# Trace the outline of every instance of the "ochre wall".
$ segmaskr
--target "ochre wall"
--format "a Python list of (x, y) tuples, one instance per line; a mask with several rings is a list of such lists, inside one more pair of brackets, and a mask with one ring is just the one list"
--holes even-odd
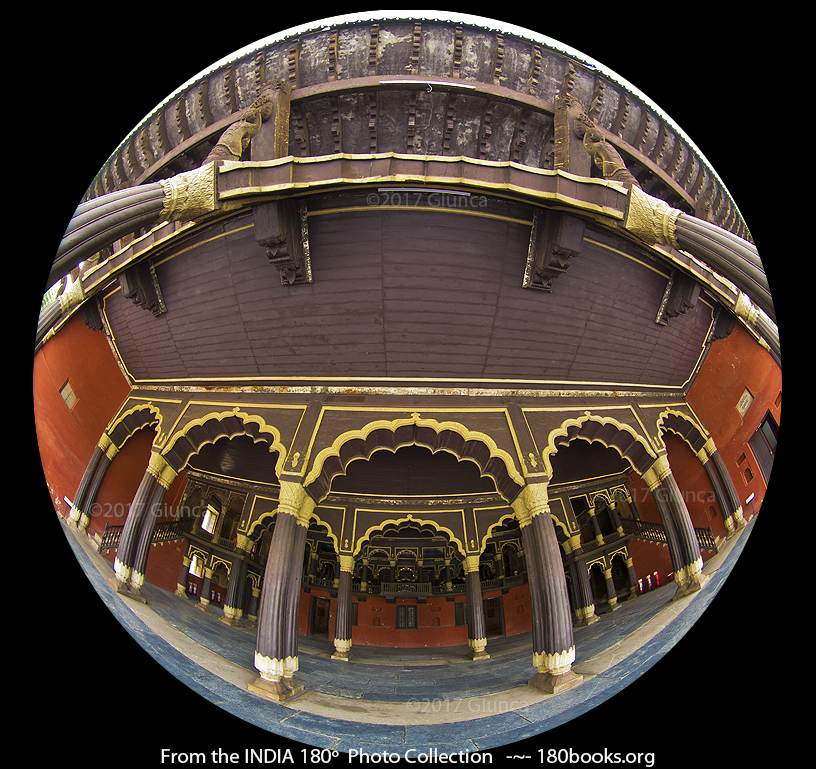
[[(456, 627), (454, 603), (466, 601), (465, 595), (458, 595), (453, 602), (442, 596), (429, 597), (423, 604), (414, 599), (400, 597), (391, 603), (381, 596), (367, 596), (365, 601), (359, 601), (356, 595), (351, 599), (358, 604), (358, 623), (352, 629), (352, 641), (354, 645), (405, 648), (440, 647), (466, 645), (468, 640), (466, 625)], [(502, 596), (505, 635), (509, 636), (531, 631), (530, 597), (528, 584), (510, 588), (503, 596), (501, 590), (486, 591), (483, 599)], [(337, 608), (336, 597), (332, 597), (328, 590), (313, 589), (309, 592), (302, 591), (299, 610), (298, 631), (301, 635), (309, 634), (309, 616), (312, 597), (331, 598), (328, 638), (334, 639)], [(417, 628), (405, 629), (396, 629), (396, 607), (400, 604), (413, 604), (417, 606)], [(381, 624), (375, 625), (376, 619)]]
[[(781, 371), (770, 356), (738, 322), (728, 337), (715, 341), (690, 389), (687, 400), (713, 438), (742, 503), (746, 521), (759, 510), (767, 488), (760, 470), (748, 443), (769, 410), (779, 426), (781, 413)], [(684, 441), (674, 433), (664, 432), (663, 437), (673, 474), (683, 495), (695, 527), (711, 527), (714, 536), (726, 537), (726, 528), (704, 467)], [(662, 582), (673, 571), (666, 546), (634, 540), (629, 545), (638, 578), (657, 571)], [(630, 479), (630, 490), (643, 520), (660, 522), (659, 514), (654, 500), (639, 475), (633, 474)], [(747, 387), (755, 399), (743, 418), (735, 408)], [(702, 556), (705, 561), (715, 554), (704, 550)], [(755, 496), (750, 504), (745, 502), (753, 492)]]
[[(686, 398), (711, 434), (743, 504), (746, 519), (759, 509), (767, 489), (760, 470), (748, 443), (768, 411), (780, 426), (782, 377), (781, 371), (767, 352), (761, 348), (745, 328), (738, 322), (728, 338), (715, 341)], [(740, 416), (736, 406), (746, 387), (755, 399), (744, 417)], [(752, 492), (756, 495), (752, 503), (745, 507), (745, 502)], [(745, 470), (750, 470), (753, 480), (748, 480)]]
[[(63, 497), (72, 500), (101, 435), (127, 395), (130, 389), (103, 334), (88, 329), (76, 314), (68, 320), (61, 330), (35, 354), (33, 372), (33, 398), (37, 437), (43, 470), (50, 497), (57, 512), (66, 519), (71, 512)], [(88, 530), (90, 536), (103, 532), (106, 524), (123, 525), (128, 507), (146, 470), (155, 431), (151, 428), (142, 428), (129, 439), (111, 462), (92, 509)], [(171, 590), (175, 589), (183, 555), (180, 549), (167, 545), (150, 549), (146, 577), (149, 582)], [(168, 520), (181, 499), (187, 476), (182, 472), (167, 491), (161, 520)], [(59, 393), (68, 380), (77, 399), (70, 411)], [(115, 550), (103, 554), (112, 563)]]
[[(130, 390), (103, 334), (88, 329), (76, 314), (35, 354), (33, 372), (33, 397), (37, 436), (45, 479), (57, 512), (67, 517), (70, 510), (62, 497), (73, 498), (83, 474), (104, 429)], [(68, 380), (78, 400), (70, 412), (60, 394), (60, 390)]]

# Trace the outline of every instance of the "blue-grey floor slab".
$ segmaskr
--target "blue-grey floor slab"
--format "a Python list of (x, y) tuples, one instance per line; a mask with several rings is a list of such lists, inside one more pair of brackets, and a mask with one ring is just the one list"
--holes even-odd
[[(703, 591), (675, 621), (618, 664), (572, 690), (535, 704), (459, 722), (394, 725), (362, 723), (353, 719), (324, 718), (260, 698), (213, 675), (182, 655), (132, 613), (107, 584), (104, 564), (85, 550), (73, 532), (65, 531), (69, 544), (103, 602), (138, 644), (197, 695), (244, 722), (296, 744), (343, 752), (358, 750), (413, 756), (433, 749), (446, 754), (496, 749), (547, 733), (585, 715), (620, 692), (660, 661), (710, 605), (747, 541), (747, 533), (741, 537)], [(409, 650), (359, 649), (360, 661), (338, 662), (330, 659), (331, 647), (326, 639), (303, 639), (298, 676), (310, 689), (353, 701), (452, 703), (463, 697), (505, 692), (523, 684), (533, 674), (529, 633), (517, 637), (491, 639), (487, 651), (495, 650), (495, 658), (483, 663), (459, 662), (467, 649), (451, 649), (451, 662), (428, 653), (422, 664), (405, 664), (417, 659)], [(194, 640), (237, 665), (253, 671), (255, 635), (251, 628), (225, 626), (216, 607), (208, 614), (197, 609), (194, 601), (182, 599), (148, 584), (143, 590), (151, 610)], [(590, 626), (575, 630), (576, 662), (586, 661), (647, 621), (672, 599), (672, 585), (623, 603), (620, 609)], [(192, 736), (190, 743), (215, 736), (206, 731)], [(231, 733), (237, 733), (237, 727), (230, 721)]]

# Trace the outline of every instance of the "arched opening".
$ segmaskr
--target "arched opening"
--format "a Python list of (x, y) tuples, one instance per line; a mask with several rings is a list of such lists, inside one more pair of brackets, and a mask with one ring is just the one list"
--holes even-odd
[(447, 452), (459, 459), (474, 463), (478, 467), (480, 475), (492, 478), (498, 493), (507, 501), (514, 499), (525, 483), (509, 455), (497, 447), (494, 441), (484, 434), (468, 431), (462, 424), (448, 427), (431, 419), (422, 419), (416, 412), (410, 420), (398, 420), (387, 427), (371, 426), (343, 435), (333, 446), (320, 451), (304, 484), (313, 499), (322, 500), (331, 489), (338, 491), (334, 478), (347, 474), (349, 464), (359, 459), (368, 459), (382, 450), (394, 452), (410, 447), (425, 447), (434, 453)]
[[(468, 640), (468, 624), (465, 555), (482, 545), (479, 572), (490, 636), (502, 633), (504, 627), (502, 599), (484, 593), (493, 587), (500, 593), (505, 560), (493, 537), (483, 544), (479, 538), (488, 533), (469, 530), (467, 543), (462, 519), (474, 520), (473, 500), (487, 500), (500, 507), (503, 501), (494, 478), (476, 458), (459, 456), (453, 449), (411, 443), (401, 446), (382, 446), (347, 460), (341, 474), (333, 475), (325, 504), (339, 504), (351, 496), (353, 504), (346, 502), (346, 515), (355, 515), (358, 539), (345, 547), (353, 548), (352, 585), (352, 639), (354, 644), (410, 647), (465, 645)], [(505, 559), (512, 572), (518, 572), (517, 552), (511, 548)], [(520, 537), (516, 527), (514, 548), (519, 548)]]

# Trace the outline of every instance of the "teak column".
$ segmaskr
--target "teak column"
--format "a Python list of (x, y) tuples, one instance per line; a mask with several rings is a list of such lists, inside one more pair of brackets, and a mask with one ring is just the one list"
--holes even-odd
[(96, 497), (110, 465), (119, 450), (107, 434), (103, 433), (78, 488), (72, 507), (69, 524), (77, 526), (78, 530), (86, 530), (90, 521), (91, 513)]
[(250, 538), (240, 532), (237, 536), (237, 543), (236, 556), (231, 569), (224, 605), (224, 616), (219, 620), (226, 624), (233, 625), (241, 623), (243, 612), (244, 589), (247, 567), (246, 559), (254, 544)]
[(337, 611), (334, 641), (335, 651), (331, 658), (348, 661), (352, 642), (352, 632), (351, 613), (352, 593), (351, 589), (354, 564), (353, 556), (347, 555), (339, 555), (340, 573), (337, 596)]
[[(117, 592), (142, 600), (139, 594), (140, 578), (139, 570), (134, 574), (140, 539), (148, 515), (160, 505), (169, 486), (176, 474), (159, 453), (152, 451), (146, 471), (130, 505), (125, 523), (121, 533), (114, 564), (114, 576), (110, 582)], [(152, 527), (148, 535), (152, 538)], [(143, 573), (143, 563), (139, 566)], [(143, 557), (146, 561), (146, 551)]]
[(479, 569), (479, 555), (469, 555), (464, 558), (464, 566), (466, 586), (467, 607), (468, 641), (471, 651), (471, 659), (476, 660), (488, 659), (490, 655), (485, 650), (487, 644), (483, 602)]
[(159, 454), (152, 454), (150, 472), (155, 473), (156, 483), (147, 508), (144, 515), (133, 559), (133, 563), (130, 578), (130, 588), (132, 596), (141, 598), (140, 589), (144, 582), (144, 576), (156, 521), (160, 515), (160, 509), (166, 493), (178, 473)]
[(533, 663), (538, 672), (528, 684), (549, 693), (556, 693), (573, 687), (583, 682), (583, 676), (577, 675), (571, 670), (575, 657), (572, 620), (563, 565), (548, 503), (547, 482), (527, 484), (511, 505), (521, 526), (528, 572), (532, 611)]
[(258, 627), (255, 656), (255, 665), (261, 676), (248, 686), (255, 693), (273, 700), (280, 701), (302, 691), (304, 687), (293, 679), (298, 668), (297, 645), (297, 623), (300, 593), (300, 572), (302, 567), (306, 532), (315, 503), (300, 484), (282, 480), (272, 540), (264, 575), (258, 618)]
[(689, 513), (665, 455), (661, 455), (642, 476), (653, 496), (656, 502), (666, 533), (677, 589), (674, 600), (699, 590), (707, 580), (702, 573), (703, 561)]
[(721, 511), (727, 531), (727, 536), (732, 536), (746, 525), (741, 504), (732, 480), (714, 443), (713, 439), (709, 438), (697, 455), (702, 463), (711, 483)]

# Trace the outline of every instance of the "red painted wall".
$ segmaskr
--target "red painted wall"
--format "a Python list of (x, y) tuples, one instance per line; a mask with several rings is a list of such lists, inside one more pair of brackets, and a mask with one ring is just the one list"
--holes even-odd
[[(389, 602), (382, 596), (368, 596), (367, 600), (358, 602), (357, 595), (351, 599), (358, 604), (358, 624), (352, 628), (352, 645), (404, 648), (414, 648), (455, 646), (468, 644), (467, 626), (456, 626), (454, 602), (465, 602), (465, 596), (461, 595), (451, 602), (442, 596), (429, 597), (425, 603), (419, 603), (414, 599), (407, 598)], [(531, 622), (529, 590), (528, 585), (521, 585), (510, 589), (503, 599), (505, 634), (509, 636), (531, 631)], [(334, 638), (337, 609), (336, 599), (326, 590), (312, 589), (310, 593), (302, 592), (299, 609), (298, 632), (306, 636), (309, 631), (309, 615), (312, 597), (331, 598), (329, 629), (329, 639)], [(400, 604), (413, 604), (417, 606), (417, 628), (396, 629), (396, 606)], [(484, 599), (501, 595), (501, 590), (485, 592)]]
[[(748, 443), (769, 410), (780, 425), (782, 372), (770, 356), (738, 322), (729, 336), (714, 342), (687, 396), (687, 400), (712, 436), (743, 505), (746, 521), (759, 510), (767, 487)], [(715, 536), (725, 537), (726, 529), (705, 470), (688, 445), (675, 434), (666, 432), (663, 437), (672, 471), (683, 494), (694, 525), (711, 528)], [(657, 571), (663, 584), (672, 570), (667, 547), (632, 539), (629, 546), (638, 578)], [(641, 478), (633, 473), (628, 485), (643, 520), (656, 522), (660, 520), (655, 502)], [(743, 418), (736, 407), (746, 387), (755, 399)], [(704, 561), (713, 556), (711, 551), (702, 551)], [(751, 504), (744, 503), (752, 493), (756, 496)]]
[[(103, 431), (129, 393), (130, 389), (103, 334), (88, 329), (76, 314), (34, 356), (33, 399), (37, 438), (43, 470), (50, 497), (57, 512), (67, 519), (70, 512), (64, 497), (73, 500), (78, 486)], [(122, 525), (129, 505), (146, 470), (154, 434), (153, 428), (144, 428), (133, 435), (114, 458), (99, 491), (88, 528), (89, 535), (101, 533), (107, 524)], [(146, 578), (151, 583), (174, 591), (184, 554), (174, 547), (166, 545), (151, 548), (148, 560)], [(161, 520), (169, 519), (180, 500), (187, 477), (182, 472), (168, 490)], [(77, 399), (70, 411), (59, 393), (68, 380)], [(106, 552), (105, 557), (112, 562), (116, 552)]]
[[(768, 410), (780, 426), (782, 377), (781, 371), (767, 352), (761, 348), (743, 326), (738, 322), (729, 337), (715, 342), (690, 390), (687, 399), (711, 434), (743, 504), (746, 519), (759, 510), (767, 488), (748, 442), (759, 426)], [(735, 408), (745, 387), (753, 394), (754, 401), (743, 418)], [(753, 493), (757, 496), (747, 507), (745, 501)], [(746, 471), (752, 476), (750, 480)]]
[[(66, 517), (70, 513), (63, 496), (72, 500), (102, 432), (129, 392), (129, 388), (115, 360), (104, 335), (89, 329), (75, 316), (35, 354), (33, 376), (33, 397), (37, 436), (43, 469), (51, 498), (58, 513)], [(69, 412), (59, 391), (68, 380), (78, 400)]]
[(532, 631), (531, 605), (528, 585), (520, 585), (509, 589), (508, 593), (504, 595), (502, 603), (504, 616), (505, 637)]

